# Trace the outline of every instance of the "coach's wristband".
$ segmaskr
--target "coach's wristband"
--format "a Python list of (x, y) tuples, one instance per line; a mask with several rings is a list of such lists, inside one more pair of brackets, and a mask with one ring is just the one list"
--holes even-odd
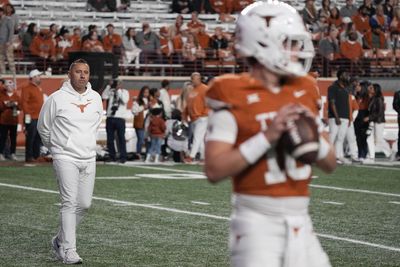
[(317, 156), (317, 160), (321, 160), (325, 158), (328, 154), (330, 150), (330, 146), (329, 142), (324, 139), (325, 138), (320, 137), (319, 146), (319, 148)]
[(247, 140), (244, 142), (239, 146), (239, 150), (242, 155), (249, 164), (254, 164), (259, 158), (265, 154), (267, 150), (271, 148), (271, 146), (264, 133), (260, 132)]

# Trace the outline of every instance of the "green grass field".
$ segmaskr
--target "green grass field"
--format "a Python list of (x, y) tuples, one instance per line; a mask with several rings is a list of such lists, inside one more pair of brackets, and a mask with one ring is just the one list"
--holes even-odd
[[(78, 229), (77, 250), (87, 266), (229, 266), (229, 256), (227, 246), (230, 205), (230, 185), (228, 181), (213, 186), (201, 177), (201, 167), (184, 165), (170, 166), (121, 166), (99, 164), (92, 208)], [(319, 235), (321, 243), (330, 257), (333, 266), (400, 266), (400, 168), (376, 168), (340, 166), (334, 174), (328, 176), (316, 171), (317, 179), (313, 179), (311, 210), (315, 230)], [(57, 229), (59, 202), (56, 184), (51, 166), (31, 167), (0, 167), (0, 266), (62, 266), (51, 256), (50, 241)]]

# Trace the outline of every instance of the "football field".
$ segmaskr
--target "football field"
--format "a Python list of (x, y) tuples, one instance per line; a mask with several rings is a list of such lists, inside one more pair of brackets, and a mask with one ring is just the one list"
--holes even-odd
[[(124, 165), (107, 165), (100, 163), (97, 168), (97, 176), (92, 207), (78, 229), (77, 242), (78, 252), (84, 261), (84, 266), (229, 266), (228, 237), (231, 186), (229, 181), (213, 185), (208, 183), (202, 173), (202, 167), (194, 165), (139, 165), (131, 163)], [(310, 209), (316, 233), (330, 258), (333, 266), (400, 266), (400, 167), (358, 166), (339, 166), (334, 174), (326, 175), (316, 170), (311, 185), (312, 199)], [(56, 183), (51, 164), (32, 167), (22, 166), (16, 167), (0, 166), (0, 266), (61, 266), (51, 254), (50, 239), (57, 231), (59, 202)]]

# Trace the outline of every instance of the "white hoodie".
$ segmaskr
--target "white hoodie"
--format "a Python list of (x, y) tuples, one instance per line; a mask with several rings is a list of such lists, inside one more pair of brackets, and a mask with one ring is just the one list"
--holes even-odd
[(94, 161), (96, 156), (96, 138), (98, 128), (102, 120), (103, 110), (102, 101), (100, 95), (92, 89), (89, 82), (86, 90), (82, 95), (74, 90), (69, 80), (64, 82), (62, 87), (51, 95), (44, 104), (40, 112), (37, 127), (43, 143), (50, 151), (54, 159), (67, 159), (79, 161)]

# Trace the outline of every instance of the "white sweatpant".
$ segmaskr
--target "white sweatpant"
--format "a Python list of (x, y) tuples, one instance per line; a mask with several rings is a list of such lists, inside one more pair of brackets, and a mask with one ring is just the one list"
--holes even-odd
[(60, 225), (58, 234), (58, 238), (60, 245), (64, 250), (71, 249), (76, 249), (76, 228), (82, 219), (86, 211), (91, 205), (95, 179), (96, 167), (96, 161), (86, 162), (81, 162), (62, 159), (55, 159), (53, 162), (53, 167), (55, 171), (59, 189), (61, 201), (60, 216)]
[(334, 144), (336, 154), (336, 158), (340, 159), (344, 158), (344, 139), (345, 139), (349, 121), (350, 120), (346, 119), (340, 118), (341, 123), (340, 125), (336, 125), (335, 120), (334, 118), (329, 118), (328, 122), (329, 126), (329, 138), (331, 143)]
[(200, 159), (204, 159), (204, 154), (205, 136), (207, 129), (208, 121), (208, 117), (201, 117), (199, 118), (193, 122), (193, 141), (190, 153), (190, 158), (195, 158), (196, 155), (199, 151), (200, 155)]
[(234, 210), (231, 219), (230, 244), (231, 262), (231, 267), (327, 267), (331, 266), (327, 255), (322, 248), (313, 229), (310, 217), (309, 215), (286, 216), (268, 215), (257, 212), (254, 210), (243, 206)]
[(372, 130), (371, 134), (367, 137), (367, 141), (369, 158), (374, 159), (375, 157), (375, 152), (382, 152), (384, 153), (386, 157), (390, 157), (391, 153), (391, 150), (389, 144), (384, 140), (383, 135), (384, 128), (385, 124), (383, 123), (376, 123), (370, 122), (369, 126)]
[(347, 129), (346, 134), (346, 138), (349, 149), (350, 154), (352, 159), (358, 159), (358, 150), (356, 138), (355, 133), (353, 121)]

